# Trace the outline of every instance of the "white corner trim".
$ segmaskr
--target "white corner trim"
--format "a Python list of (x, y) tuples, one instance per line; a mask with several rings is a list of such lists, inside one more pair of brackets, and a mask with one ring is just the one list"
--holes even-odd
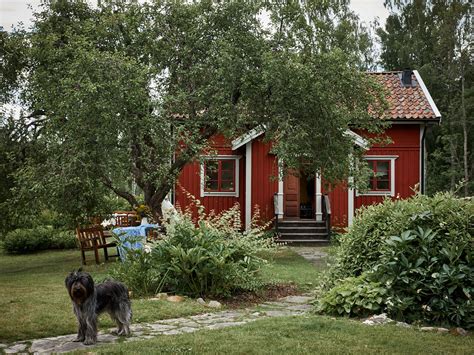
[(321, 221), (323, 220), (322, 215), (323, 217), (322, 210), (322, 198), (321, 179), (321, 175), (317, 172), (315, 179), (315, 213), (316, 221)]
[(245, 229), (248, 230), (251, 228), (252, 214), (252, 140), (246, 143), (245, 177)]
[(216, 197), (220, 196), (235, 197), (239, 197), (239, 161), (242, 156), (238, 155), (212, 155), (208, 156), (201, 156), (205, 160), (235, 160), (235, 191), (231, 192), (209, 192), (205, 191), (205, 176), (204, 165), (202, 162), (200, 165), (200, 197), (210, 197), (214, 196)]
[(260, 126), (253, 129), (241, 136), (237, 138), (232, 141), (232, 150), (235, 150), (241, 147), (249, 142), (253, 140), (265, 132), (265, 127)]
[(395, 160), (400, 156), (396, 155), (367, 155), (362, 158), (365, 160), (389, 160), (390, 162), (390, 191), (370, 191), (363, 193), (356, 191), (356, 197), (361, 196), (395, 196)]
[(441, 114), (438, 109), (427, 88), (424, 83), (418, 71), (417, 70), (413, 70), (413, 74), (414, 73), (416, 78), (432, 109), (435, 114), (436, 118), (441, 118)]
[(349, 228), (353, 223), (354, 213), (354, 189), (350, 187), (353, 183), (354, 182), (354, 178), (349, 176), (348, 181), (348, 224)]
[(346, 129), (343, 134), (353, 139), (355, 144), (364, 149), (367, 150), (369, 149), (369, 142), (364, 138), (358, 134), (354, 132), (349, 129)]
[(278, 209), (277, 213), (278, 219), (283, 219), (284, 215), (284, 209), (283, 205), (284, 201), (284, 190), (283, 169), (283, 165), (281, 161), (279, 159), (278, 164), (278, 186), (277, 201)]

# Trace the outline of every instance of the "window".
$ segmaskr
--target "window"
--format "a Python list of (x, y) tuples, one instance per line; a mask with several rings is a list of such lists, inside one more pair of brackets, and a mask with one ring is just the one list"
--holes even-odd
[(363, 195), (374, 196), (380, 195), (395, 196), (395, 161), (399, 156), (366, 156), (365, 159), (373, 173), (370, 175), (368, 183), (368, 191), (361, 193), (357, 192), (356, 195), (359, 196)]
[(373, 173), (369, 180), (369, 190), (374, 191), (390, 191), (390, 161), (383, 161), (371, 160), (373, 161), (368, 161), (369, 165), (373, 172)]
[(216, 156), (214, 157), (205, 157), (205, 161), (201, 166), (201, 196), (233, 196), (238, 197), (239, 191), (238, 192), (239, 156)]

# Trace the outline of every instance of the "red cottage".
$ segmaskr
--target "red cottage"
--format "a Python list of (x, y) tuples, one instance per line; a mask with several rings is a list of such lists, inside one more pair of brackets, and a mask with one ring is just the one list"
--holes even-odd
[[(417, 71), (369, 73), (387, 89), (389, 108), (384, 116), (392, 123), (385, 133), (393, 142), (385, 146), (375, 145), (366, 151), (365, 158), (376, 174), (371, 178), (369, 191), (361, 193), (341, 184), (328, 192), (322, 189), (321, 176), (315, 176), (311, 179), (287, 175), (282, 182), (274, 178), (279, 175), (277, 157), (270, 153), (270, 144), (263, 141), (264, 131), (255, 129), (231, 142), (227, 141), (221, 136), (214, 137), (212, 144), (218, 154), (204, 158), (204, 163), (195, 162), (186, 166), (179, 177), (179, 184), (193, 195), (199, 198), (208, 211), (212, 210), (219, 212), (239, 203), (242, 211), (242, 222), (248, 228), (256, 205), (259, 206), (262, 219), (267, 220), (277, 217), (277, 227), (281, 235), (281, 240), (290, 241), (316, 241), (325, 240), (330, 223), (334, 226), (343, 227), (351, 224), (356, 209), (362, 206), (380, 202), (385, 197), (406, 198), (413, 194), (416, 185), (424, 193), (426, 172), (425, 135), (428, 126), (440, 122), (441, 116), (422, 79)], [(189, 202), (179, 187), (175, 188), (175, 202), (183, 207)], [(364, 147), (365, 143), (364, 134), (360, 132), (347, 131), (354, 139), (355, 144)]]

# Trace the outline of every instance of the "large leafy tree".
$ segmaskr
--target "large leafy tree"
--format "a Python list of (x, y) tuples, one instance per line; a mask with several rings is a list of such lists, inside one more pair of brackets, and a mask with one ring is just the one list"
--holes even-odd
[(378, 31), (382, 45), (381, 61), (384, 67), (389, 70), (411, 68), (419, 70), (442, 114), (442, 125), (435, 129), (429, 141), (432, 153), (429, 157), (428, 187), (431, 192), (439, 190), (455, 190), (460, 179), (466, 181), (461, 193), (465, 196), (473, 193), (474, 187), (472, 180), (474, 169), (474, 97), (472, 57), (472, 48), (471, 3), (466, 0), (451, 0), (433, 1), (417, 0), (407, 1), (393, 0), (385, 2), (392, 11), (386, 22), (385, 28)]
[(349, 125), (376, 131), (380, 125), (368, 116), (368, 107), (382, 108), (380, 89), (362, 72), (371, 44), (365, 30), (358, 25), (357, 19), (348, 9), (346, 1), (267, 2), (155, 1), (140, 5), (133, 1), (101, 1), (93, 8), (85, 2), (63, 1), (46, 2), (37, 14), (31, 31), (1, 32), (6, 46), (24, 54), (20, 63), (4, 56), (5, 69), (11, 76), (3, 78), (3, 85), (16, 95), (28, 110), (17, 122), (17, 129), (35, 141), (41, 152), (29, 160), (18, 173), (21, 184), (17, 195), (30, 195), (34, 185), (34, 192), (73, 216), (91, 212), (101, 205), (101, 197), (107, 189), (136, 206), (138, 202), (128, 182), (133, 181), (143, 192), (145, 202), (158, 215), (161, 203), (184, 166), (209, 147), (209, 138), (219, 132), (233, 137), (257, 126), (265, 126), (267, 139), (274, 141), (274, 150), (289, 168), (301, 168), (313, 172), (323, 170), (329, 181), (341, 180), (349, 174), (352, 166), (348, 153), (354, 143), (343, 133)]

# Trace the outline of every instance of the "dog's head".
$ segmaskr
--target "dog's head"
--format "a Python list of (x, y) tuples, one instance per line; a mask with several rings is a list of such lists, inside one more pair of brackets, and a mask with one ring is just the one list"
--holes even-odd
[(73, 271), (67, 276), (65, 280), (65, 284), (72, 301), (77, 304), (80, 305), (86, 301), (94, 292), (94, 282), (90, 274), (79, 269), (78, 271)]

